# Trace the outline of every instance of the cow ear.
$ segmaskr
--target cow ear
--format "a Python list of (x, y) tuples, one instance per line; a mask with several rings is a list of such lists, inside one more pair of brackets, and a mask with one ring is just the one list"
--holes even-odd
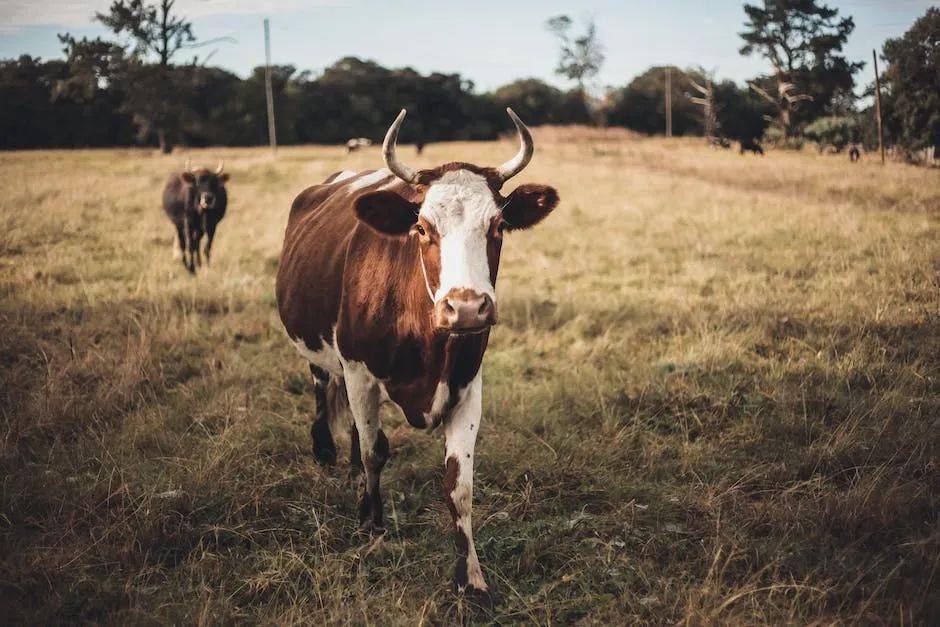
[(195, 177), (193, 173), (188, 171), (183, 171), (179, 176), (181, 180), (185, 183), (192, 183), (195, 181)]
[(502, 213), (507, 229), (512, 230), (530, 228), (546, 217), (555, 207), (559, 200), (558, 192), (553, 188), (548, 186), (535, 184), (524, 184), (515, 189), (509, 196)]
[(379, 190), (363, 194), (355, 200), (355, 212), (359, 220), (363, 222), (380, 234), (394, 236), (400, 236), (406, 234), (416, 222), (420, 204), (410, 201), (399, 194), (389, 190)]
[(228, 173), (223, 173), (219, 175), (218, 174), (218, 178), (219, 182), (223, 183), (223, 184), (227, 182), (230, 178)]

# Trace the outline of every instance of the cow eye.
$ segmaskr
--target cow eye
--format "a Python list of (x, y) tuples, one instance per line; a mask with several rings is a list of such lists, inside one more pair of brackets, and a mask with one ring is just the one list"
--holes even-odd
[(416, 229), (417, 233), (421, 236), (425, 236), (426, 232), (424, 228), (421, 224), (416, 224)]

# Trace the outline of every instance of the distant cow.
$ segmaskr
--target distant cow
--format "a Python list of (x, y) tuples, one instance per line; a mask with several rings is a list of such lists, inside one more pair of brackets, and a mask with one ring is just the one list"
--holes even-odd
[(372, 145), (372, 141), (367, 138), (360, 137), (358, 138), (351, 138), (346, 142), (347, 154), (354, 152), (362, 148), (367, 147)]
[(380, 426), (379, 407), (384, 400), (394, 403), (413, 427), (431, 430), (441, 425), (445, 439), (444, 495), (451, 516), (458, 558), (454, 576), (456, 589), (486, 596), (487, 588), (473, 542), (471, 519), (474, 449), (482, 418), (482, 362), (491, 326), (498, 320), (495, 286), (505, 233), (534, 226), (548, 215), (558, 203), (558, 192), (545, 185), (525, 184), (504, 195), (503, 185), (527, 166), (534, 151), (531, 133), (510, 109), (521, 145), (515, 157), (495, 168), (456, 162), (414, 171), (396, 157), (396, 141), (405, 113), (403, 109), (386, 134), (383, 151), (387, 169), (359, 172), (339, 172), (299, 194), (291, 207), (276, 283), (277, 304), (284, 328), (315, 377), (316, 418), (311, 429), (314, 455), (321, 463), (334, 464), (337, 455), (333, 434), (351, 433), (351, 466), (366, 475), (357, 514), (363, 529), (379, 529), (384, 525), (379, 476), (389, 456), (389, 443)]
[(860, 157), (860, 151), (857, 145), (853, 145), (849, 149), (848, 153), (851, 162), (855, 163), (855, 162), (859, 161)]
[(163, 194), (163, 206), (164, 210), (175, 226), (177, 235), (174, 245), (174, 254), (182, 257), (183, 263), (190, 273), (195, 273), (197, 267), (201, 266), (200, 242), (204, 234), (207, 238), (204, 253), (209, 266), (212, 246), (217, 226), (224, 216), (227, 208), (227, 195), (225, 184), (229, 179), (229, 175), (224, 172), (224, 162), (220, 162), (216, 170), (212, 172), (205, 168), (192, 169), (188, 161), (185, 169), (182, 173), (173, 174), (167, 182)]
[(739, 154), (743, 155), (747, 150), (759, 155), (764, 155), (764, 151), (760, 144), (756, 138), (748, 138), (740, 140), (740, 145)]

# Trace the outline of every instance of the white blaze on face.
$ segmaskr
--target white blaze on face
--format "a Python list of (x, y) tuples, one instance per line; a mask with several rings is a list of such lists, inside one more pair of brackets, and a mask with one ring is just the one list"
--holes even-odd
[(468, 288), (480, 294), (489, 295), (495, 304), (496, 294), (490, 279), (490, 272), (487, 254), (487, 234), (492, 220), (500, 210), (484, 177), (466, 170), (457, 170), (447, 173), (430, 186), (419, 214), (435, 227), (440, 237), (440, 249), (441, 269), (439, 286), (434, 296), (436, 303), (453, 288)]

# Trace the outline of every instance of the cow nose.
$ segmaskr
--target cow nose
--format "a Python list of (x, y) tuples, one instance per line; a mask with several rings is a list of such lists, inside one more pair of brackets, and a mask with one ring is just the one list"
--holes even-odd
[(455, 333), (464, 333), (480, 331), (491, 325), (496, 323), (497, 317), (495, 304), (490, 296), (466, 289), (453, 289), (435, 305), (435, 321), (438, 328)]

